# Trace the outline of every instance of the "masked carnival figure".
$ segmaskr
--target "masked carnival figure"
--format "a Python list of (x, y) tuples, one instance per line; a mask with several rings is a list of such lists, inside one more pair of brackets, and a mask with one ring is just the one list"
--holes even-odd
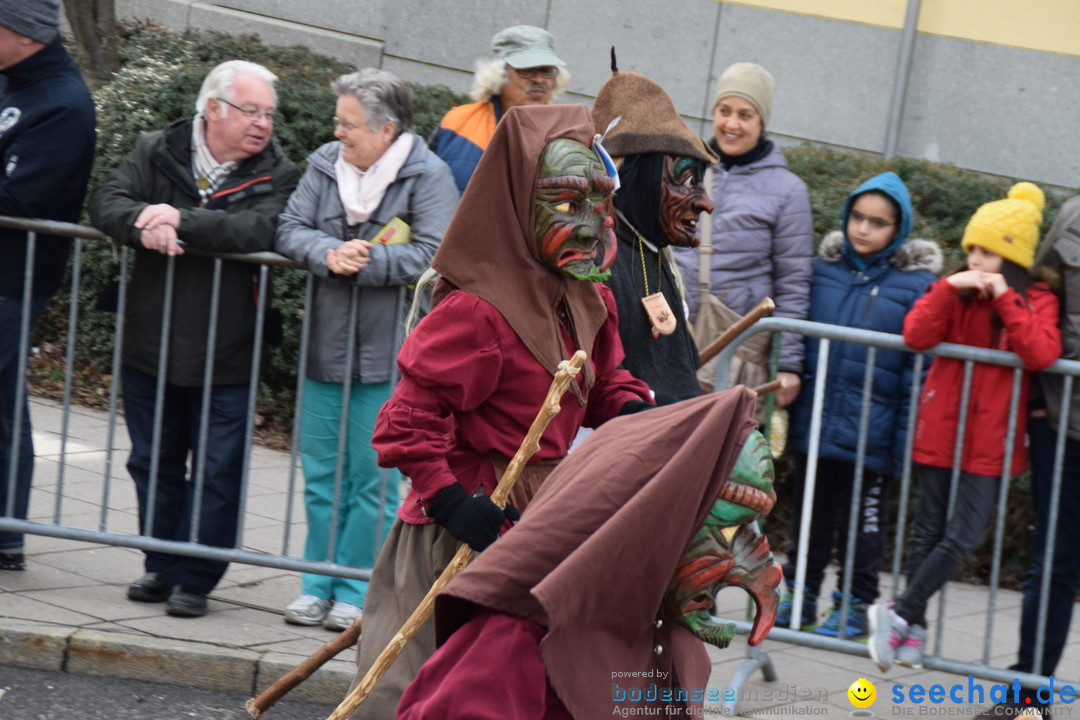
[[(358, 656), (358, 680), (412, 612), (452, 558), (460, 541), (482, 551), (518, 516), (512, 506), (500, 511), (488, 498), (539, 410), (559, 364), (580, 348), (589, 356), (510, 496), (511, 505), (522, 509), (556, 463), (565, 456), (580, 426), (595, 427), (617, 415), (652, 406), (650, 389), (620, 366), (624, 358), (612, 294), (600, 281), (607, 277), (616, 252), (612, 221), (603, 210), (615, 184), (611, 171), (593, 146), (594, 130), (584, 105), (511, 108), (502, 119), (466, 190), (431, 266), (439, 273), (431, 311), (408, 337), (398, 358), (401, 380), (377, 419), (373, 440), (380, 466), (395, 467), (411, 479), (411, 488), (374, 568)], [(392, 718), (402, 691), (434, 649), (434, 634), (430, 622), (418, 633), (352, 718)]]
[(757, 645), (771, 629), (777, 608), (781, 572), (755, 522), (775, 503), (771, 454), (762, 435), (753, 429), (754, 393), (740, 387), (614, 420), (593, 433), (548, 479), (518, 524), (455, 578), (436, 599), (435, 621), (439, 647), (403, 695), (397, 720), (593, 720), (635, 709), (634, 716), (701, 717), (711, 693), (719, 703), (720, 687), (708, 687), (711, 664), (703, 643), (727, 648), (735, 626), (717, 623), (711, 613), (718, 590), (730, 585), (742, 586), (754, 600), (758, 609), (748, 641)]
[(619, 168), (620, 186), (614, 196), (618, 250), (612, 274), (607, 283), (615, 295), (619, 316), (619, 330), (627, 355), (624, 367), (649, 384), (661, 404), (698, 396), (701, 390), (695, 374), (701, 361), (687, 319), (681, 286), (670, 247), (696, 247), (698, 217), (714, 209), (702, 183), (707, 166), (718, 161), (705, 142), (696, 136), (679, 116), (666, 92), (653, 81), (635, 73), (616, 71), (599, 90), (592, 114), (597, 131), (604, 134), (603, 143)]

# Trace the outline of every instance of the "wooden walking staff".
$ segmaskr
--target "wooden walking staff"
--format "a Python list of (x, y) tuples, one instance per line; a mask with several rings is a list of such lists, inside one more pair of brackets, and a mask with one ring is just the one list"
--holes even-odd
[(259, 720), (264, 712), (275, 704), (290, 691), (309, 677), (324, 664), (345, 650), (355, 645), (361, 633), (362, 618), (358, 616), (348, 628), (326, 643), (298, 665), (273, 683), (257, 696), (246, 701), (245, 708), (254, 720)]
[[(491, 499), (501, 507), (505, 506), (507, 496), (527, 461), (539, 449), (539, 440), (551, 419), (560, 411), (560, 398), (587, 358), (583, 351), (578, 351), (568, 362), (564, 362), (554, 380), (542, 407), (521, 446), (508, 466)], [(263, 713), (328, 661), (357, 642), (361, 633), (362, 618), (357, 618), (353, 624), (271, 685), (256, 697), (247, 701), (245, 707), (254, 720), (259, 720)], [(399, 653), (431, 613), (434, 595), (468, 562), (472, 554), (471, 548), (463, 544), (455, 558), (406, 625), (379, 657), (369, 676), (395, 643), (404, 636), (403, 641), (370, 684), (370, 688), (344, 715), (350, 714), (364, 699)], [(409, 625), (427, 604), (426, 616), (404, 635)], [(461, 563), (457, 561), (465, 550), (469, 554)], [(343, 709), (351, 696), (337, 710)]]
[(769, 393), (779, 390), (783, 385), (782, 380), (776, 379), (753, 388), (754, 392), (759, 395), (763, 395)]
[[(453, 559), (402, 628), (379, 655), (363, 679), (332, 713), (328, 720), (344, 720), (367, 698), (380, 679), (418, 630), (432, 616), (435, 596), (471, 559), (474, 553), (472, 547), (462, 543)], [(571, 359), (561, 364), (542, 406), (528, 431), (525, 439), (506, 469), (490, 499), (500, 508), (505, 507), (508, 495), (529, 458), (539, 449), (539, 442), (548, 424), (561, 409), (560, 399), (586, 360), (586, 352), (578, 350)]]
[(713, 358), (736, 337), (758, 320), (770, 313), (775, 307), (774, 301), (770, 298), (765, 298), (749, 312), (729, 327), (700, 352), (701, 366)]

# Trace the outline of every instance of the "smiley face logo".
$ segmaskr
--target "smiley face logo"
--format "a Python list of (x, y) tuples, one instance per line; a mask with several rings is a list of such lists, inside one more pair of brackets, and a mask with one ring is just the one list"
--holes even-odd
[(864, 678), (859, 678), (848, 688), (848, 697), (853, 706), (857, 708), (866, 708), (873, 704), (876, 697), (876, 689), (873, 684)]

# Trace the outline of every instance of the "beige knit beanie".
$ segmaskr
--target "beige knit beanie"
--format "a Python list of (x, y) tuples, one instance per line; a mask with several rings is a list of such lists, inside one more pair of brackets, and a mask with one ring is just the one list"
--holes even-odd
[(763, 128), (767, 125), (770, 117), (775, 85), (773, 77), (766, 69), (756, 63), (740, 62), (732, 65), (726, 69), (719, 79), (714, 97), (713, 111), (722, 98), (732, 96), (743, 98), (752, 104), (761, 117)]

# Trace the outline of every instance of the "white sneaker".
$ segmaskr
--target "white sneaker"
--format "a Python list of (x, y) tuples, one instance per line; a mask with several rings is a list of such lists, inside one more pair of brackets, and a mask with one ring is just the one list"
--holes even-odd
[(309, 626), (315, 626), (323, 623), (332, 605), (331, 601), (308, 594), (301, 594), (284, 609), (285, 621), (291, 624)]
[(870, 623), (871, 633), (868, 640), (868, 647), (871, 657), (882, 672), (887, 671), (895, 662), (897, 650), (908, 634), (909, 630), (908, 624), (892, 611), (894, 602), (873, 604), (868, 611), (868, 618)]
[(362, 608), (342, 601), (335, 601), (332, 608), (326, 616), (323, 625), (326, 629), (340, 631), (347, 629), (352, 625), (355, 619), (362, 616)]
[(905, 637), (896, 651), (895, 660), (896, 664), (916, 669), (923, 669), (923, 650), (927, 637), (927, 629), (919, 625), (911, 624)]

